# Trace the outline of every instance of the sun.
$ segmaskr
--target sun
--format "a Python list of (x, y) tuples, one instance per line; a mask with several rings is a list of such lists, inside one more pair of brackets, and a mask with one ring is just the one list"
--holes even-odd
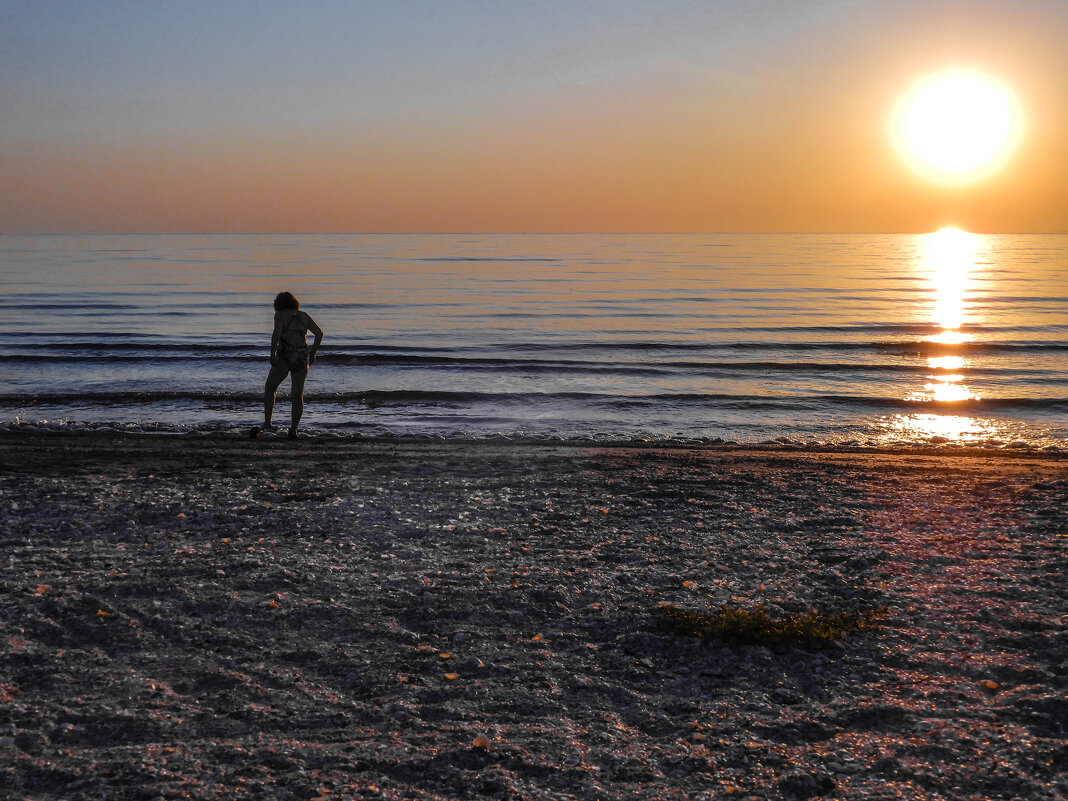
[(916, 82), (895, 104), (890, 121), (890, 134), (895, 148), (908, 167), (921, 176), (936, 183), (960, 186), (978, 182), (1000, 171), (1016, 152), (1022, 139), (1024, 127), (1023, 111), (1013, 91), (1001, 81), (975, 70), (950, 69), (926, 77)]

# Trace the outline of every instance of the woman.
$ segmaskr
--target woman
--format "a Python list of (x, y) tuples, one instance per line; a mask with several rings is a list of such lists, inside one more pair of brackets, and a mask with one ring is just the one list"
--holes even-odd
[[(251, 428), (250, 437), (255, 438), (265, 429), (273, 428), (272, 421), (276, 390), (288, 373), (291, 377), (291, 425), (289, 432), (289, 439), (297, 438), (299, 424), (303, 410), (303, 389), (310, 364), (314, 364), (318, 348), (323, 340), (323, 331), (306, 312), (300, 310), (300, 304), (294, 295), (288, 292), (280, 292), (274, 300), (275, 315), (270, 354), (271, 369), (266, 381), (264, 391), (264, 425)], [(314, 334), (314, 342), (309, 350), (306, 340), (308, 330)]]

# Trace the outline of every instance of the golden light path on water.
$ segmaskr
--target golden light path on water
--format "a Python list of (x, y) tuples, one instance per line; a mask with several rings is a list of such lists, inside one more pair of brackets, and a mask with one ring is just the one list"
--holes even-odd
[[(951, 353), (954, 347), (973, 340), (973, 335), (961, 330), (966, 321), (968, 293), (975, 273), (985, 257), (984, 237), (954, 228), (945, 229), (918, 237), (916, 267), (934, 296), (929, 319), (942, 330), (927, 337), (927, 341), (945, 346), (949, 353), (927, 357), (927, 365), (932, 371), (922, 389), (913, 390), (905, 397), (912, 401), (947, 403), (975, 400), (981, 397), (964, 383), (968, 361), (964, 356)], [(886, 438), (927, 439), (933, 441), (975, 441), (999, 437), (998, 426), (992, 421), (962, 415), (929, 413), (894, 416), (890, 421)]]
[[(979, 260), (981, 247), (981, 237), (955, 228), (947, 228), (922, 237), (919, 251), (920, 267), (934, 291), (933, 321), (943, 330), (927, 338), (932, 342), (952, 347), (969, 341), (974, 337), (960, 330), (965, 320), (965, 311), (970, 278)], [(963, 382), (963, 373), (937, 373), (928, 376), (931, 381), (925, 384), (923, 393), (913, 393), (910, 400), (961, 401), (978, 398)], [(964, 357), (957, 355), (928, 356), (928, 366), (934, 370), (963, 370), (967, 366)]]

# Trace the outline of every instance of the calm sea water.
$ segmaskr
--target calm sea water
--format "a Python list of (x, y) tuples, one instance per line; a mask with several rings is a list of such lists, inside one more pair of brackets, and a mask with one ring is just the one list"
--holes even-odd
[[(949, 231), (925, 235), (665, 235), (1, 236), (0, 424), (74, 428), (104, 424), (168, 431), (240, 431), (259, 420), (275, 293), (289, 289), (327, 333), (323, 354), (308, 378), (304, 427), (313, 434), (580, 437), (603, 439), (677, 438), (755, 442), (785, 438), (795, 442), (1068, 446), (1068, 235), (981, 236)], [(288, 420), (288, 401), (282, 393), (276, 420)]]

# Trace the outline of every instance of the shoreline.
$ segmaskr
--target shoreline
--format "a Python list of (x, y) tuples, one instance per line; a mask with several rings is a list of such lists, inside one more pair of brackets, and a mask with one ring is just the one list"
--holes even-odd
[[(1006, 445), (980, 447), (943, 442), (930, 444), (912, 443), (902, 445), (807, 443), (796, 441), (765, 441), (759, 442), (711, 441), (682, 438), (597, 439), (593, 437), (547, 438), (512, 435), (477, 437), (455, 437), (424, 435), (367, 436), (356, 434), (335, 435), (303, 434), (296, 442), (286, 439), (284, 426), (279, 426), (276, 433), (268, 433), (251, 440), (244, 434), (228, 430), (216, 432), (176, 432), (73, 429), (0, 430), (0, 446), (6, 451), (32, 455), (47, 445), (40, 458), (47, 460), (52, 446), (67, 443), (70, 451), (97, 448), (133, 453), (150, 452), (156, 448), (177, 452), (210, 450), (223, 454), (257, 453), (263, 455), (279, 451), (302, 453), (343, 453), (399, 448), (415, 453), (437, 449), (522, 449), (572, 451), (604, 451), (664, 452), (813, 457), (911, 457), (1028, 460), (1068, 462), (1068, 449), (1034, 444)], [(18, 471), (19, 462), (0, 465)]]
[[(272, 439), (0, 432), (0, 541), (9, 560), (0, 572), (5, 608), (0, 630), (0, 782), (34, 799), (307, 798), (757, 798), (1060, 798), (1068, 793), (1065, 689), (1068, 454), (1006, 451), (831, 449), (643, 443), (384, 440)], [(663, 603), (696, 611), (763, 606), (775, 614), (885, 610), (878, 632), (823, 646), (698, 640), (666, 631), (657, 621)]]

